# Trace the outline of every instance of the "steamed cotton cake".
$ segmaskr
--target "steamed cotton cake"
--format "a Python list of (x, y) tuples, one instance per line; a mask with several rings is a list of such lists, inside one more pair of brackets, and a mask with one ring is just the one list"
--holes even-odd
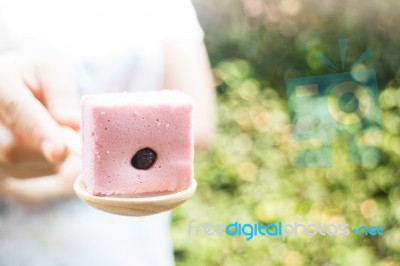
[(130, 197), (152, 195), (177, 192), (188, 188), (193, 180), (193, 164), (194, 146), (192, 126), (192, 99), (181, 91), (164, 90), (151, 92), (131, 92), (88, 95), (82, 97), (82, 114), (83, 162), (82, 179), (89, 193), (99, 196), (126, 196)]

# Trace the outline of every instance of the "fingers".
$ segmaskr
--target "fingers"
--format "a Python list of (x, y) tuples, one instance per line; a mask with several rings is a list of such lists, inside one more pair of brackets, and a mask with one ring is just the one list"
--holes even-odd
[(60, 125), (64, 125), (75, 129), (79, 129), (79, 104), (77, 88), (73, 78), (72, 71), (61, 65), (42, 57), (38, 57), (23, 53), (10, 53), (2, 55), (0, 68), (3, 75), (0, 79), (0, 120), (3, 120), (7, 126), (23, 136), (34, 148), (41, 151), (49, 162), (54, 163), (60, 162), (66, 155), (66, 147)]
[(47, 163), (29, 163), (11, 164), (13, 165), (0, 163), (0, 176), (7, 176), (19, 179), (26, 179), (35, 178), (43, 176), (54, 175), (59, 171), (59, 165), (54, 165)]
[(64, 141), (62, 137), (61, 130), (59, 126), (43, 105), (39, 102), (21, 80), (11, 78), (3, 81), (0, 85), (0, 117), (7, 126), (14, 129), (20, 134), (32, 143), (33, 146), (42, 151), (47, 160), (54, 163), (61, 161), (66, 156), (66, 149)]
[(11, 176), (17, 178), (25, 178), (49, 175), (54, 174), (58, 171), (60, 165), (49, 163), (48, 161), (43, 155), (40, 150), (38, 150), (33, 147), (23, 138), (5, 126), (0, 121), (0, 176)]
[(5, 178), (2, 183), (0, 179), (0, 196), (8, 196), (28, 206), (34, 206), (66, 198), (69, 198), (74, 195), (73, 190), (73, 182), (79, 174), (81, 170), (81, 162), (80, 158), (72, 154), (70, 154), (62, 164), (59, 173), (56, 175), (46, 176), (22, 180), (13, 178)]
[(73, 76), (72, 70), (63, 65), (52, 62), (47, 62), (43, 61), (38, 67), (37, 78), (40, 82), (44, 98), (44, 102), (50, 113), (59, 124), (70, 127), (78, 130), (80, 122), (78, 88)]

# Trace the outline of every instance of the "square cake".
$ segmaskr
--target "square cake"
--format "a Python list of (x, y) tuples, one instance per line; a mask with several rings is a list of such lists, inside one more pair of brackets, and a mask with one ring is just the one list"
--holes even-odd
[(83, 161), (82, 180), (90, 194), (98, 196), (116, 196), (137, 197), (178, 192), (187, 189), (193, 182), (193, 168), (194, 146), (192, 123), (192, 103), (191, 98), (182, 92), (174, 90), (161, 90), (163, 91), (110, 93), (104, 94), (86, 95), (82, 97), (82, 132), (83, 144), (82, 151)]

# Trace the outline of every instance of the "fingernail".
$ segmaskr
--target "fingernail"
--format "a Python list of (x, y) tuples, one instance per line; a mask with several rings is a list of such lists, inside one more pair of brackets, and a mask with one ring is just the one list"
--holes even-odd
[(66, 111), (59, 115), (58, 114), (58, 119), (61, 124), (71, 127), (75, 129), (78, 129), (80, 125), (80, 114), (77, 110), (73, 109)]
[(79, 109), (73, 108), (68, 109), (64, 110), (64, 115), (68, 117), (78, 118), (80, 117), (80, 113)]
[(52, 143), (48, 140), (44, 140), (41, 145), (41, 149), (44, 155), (50, 162), (54, 161), (53, 155), (54, 151), (54, 147)]

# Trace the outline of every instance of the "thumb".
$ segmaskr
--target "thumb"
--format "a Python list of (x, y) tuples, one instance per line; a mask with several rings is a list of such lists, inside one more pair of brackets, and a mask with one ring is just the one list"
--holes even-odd
[(33, 146), (39, 149), (49, 161), (55, 163), (60, 161), (65, 157), (66, 151), (66, 147), (63, 139), (61, 130), (59, 126), (46, 109), (41, 102), (36, 99), (30, 90), (26, 87), (24, 83), (20, 81), (9, 81), (2, 84), (0, 91), (0, 119), (8, 126), (13, 129), (14, 129), (31, 142)]
[(58, 64), (53, 62), (45, 62), (39, 65), (38, 64), (37, 79), (40, 83), (44, 98), (44, 103), (49, 111), (50, 113), (59, 124), (77, 129), (79, 128), (80, 122), (79, 103), (78, 88), (73, 75), (72, 69), (68, 68), (67, 65)]

